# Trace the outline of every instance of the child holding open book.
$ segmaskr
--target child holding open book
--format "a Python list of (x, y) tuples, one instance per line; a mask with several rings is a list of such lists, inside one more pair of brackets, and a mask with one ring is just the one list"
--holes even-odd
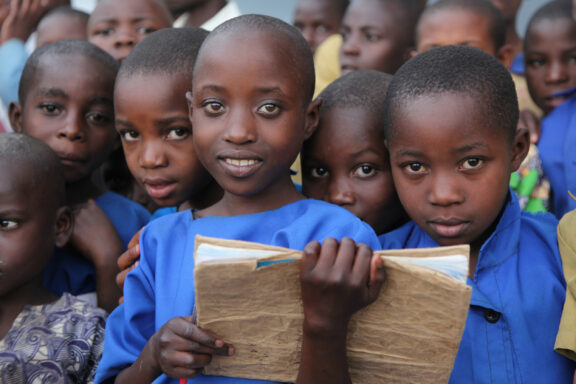
[(192, 91), (188, 96), (197, 157), (225, 192), (222, 199), (208, 208), (177, 213), (160, 218), (145, 227), (140, 240), (141, 257), (139, 266), (128, 275), (124, 287), (125, 302), (111, 314), (107, 329), (104, 354), (96, 378), (96, 382), (175, 382), (175, 378), (193, 378), (194, 383), (251, 383), (256, 381), (201, 375), (202, 367), (210, 363), (212, 354), (232, 355), (235, 348), (210, 331), (198, 328), (194, 323), (194, 238), (196, 234), (215, 237), (252, 241), (298, 249), (305, 249), (301, 275), (304, 310), (302, 358), (298, 383), (349, 383), (345, 352), (347, 323), (352, 313), (375, 299), (383, 280), (380, 261), (366, 245), (356, 245), (354, 240), (376, 248), (380, 245), (373, 230), (343, 208), (302, 196), (291, 181), (290, 168), (300, 149), (303, 141), (311, 135), (317, 125), (319, 101), (311, 102), (314, 86), (313, 60), (308, 44), (296, 29), (276, 19), (258, 15), (246, 15), (227, 21), (209, 35), (199, 52), (193, 72)]

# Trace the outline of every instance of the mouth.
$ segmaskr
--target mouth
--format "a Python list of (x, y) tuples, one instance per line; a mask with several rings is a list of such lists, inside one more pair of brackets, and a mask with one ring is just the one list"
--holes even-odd
[(155, 199), (165, 199), (173, 192), (177, 185), (177, 183), (173, 181), (165, 180), (152, 180), (146, 179), (142, 182), (149, 196)]
[(232, 157), (224, 156), (219, 158), (219, 160), (226, 173), (231, 176), (237, 178), (245, 178), (250, 176), (258, 170), (262, 164), (262, 160), (258, 158), (254, 157)]
[(342, 75), (358, 70), (359, 69), (355, 66), (348, 64), (342, 64), (341, 67), (341, 71)]
[(73, 165), (84, 164), (88, 162), (88, 158), (72, 154), (58, 154), (60, 161), (63, 165)]
[(451, 239), (461, 237), (465, 232), (470, 224), (470, 222), (462, 220), (452, 219), (443, 220), (442, 219), (428, 221), (428, 224), (440, 238), (444, 238)]
[(562, 95), (553, 95), (545, 98), (544, 100), (546, 104), (547, 105), (552, 108), (555, 108), (562, 104), (567, 98), (566, 96)]

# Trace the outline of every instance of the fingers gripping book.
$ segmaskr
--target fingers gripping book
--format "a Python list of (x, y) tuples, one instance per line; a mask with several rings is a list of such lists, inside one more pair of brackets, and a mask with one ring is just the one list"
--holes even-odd
[[(384, 261), (387, 279), (377, 300), (354, 315), (349, 324), (347, 350), (351, 378), (355, 384), (398, 383), (437, 383), (448, 382), (464, 328), (472, 289), (466, 285), (469, 248), (464, 246), (378, 251)], [(204, 370), (205, 374), (288, 382), (294, 382), (297, 376), (301, 349), (303, 312), (300, 293), (299, 270), (300, 251), (248, 242), (218, 239), (197, 236), (195, 244), (195, 264), (196, 318), (198, 326), (216, 333), (235, 346), (235, 354), (229, 357), (215, 356)]]

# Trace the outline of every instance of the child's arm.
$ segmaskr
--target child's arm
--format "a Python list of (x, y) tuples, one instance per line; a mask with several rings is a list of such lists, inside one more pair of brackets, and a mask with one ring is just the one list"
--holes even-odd
[(384, 272), (381, 258), (374, 255), (369, 247), (363, 244), (357, 244), (349, 238), (342, 239), (340, 245), (336, 240), (329, 238), (321, 245), (316, 242), (309, 243), (304, 250), (301, 266), (301, 285), (304, 310), (303, 337), (301, 363), (297, 381), (298, 384), (311, 383), (350, 383), (346, 353), (347, 327), (351, 316), (357, 311), (373, 302), (377, 297), (384, 280)]
[(122, 242), (112, 222), (97, 204), (93, 200), (74, 210), (74, 228), (71, 243), (80, 253), (94, 264), (96, 275), (96, 283), (98, 306), (110, 312), (117, 306), (121, 291), (115, 283), (115, 279), (118, 272), (117, 259), (124, 249)]
[(170, 377), (177, 378), (193, 378), (201, 372), (202, 368), (210, 363), (213, 354), (228, 356), (233, 354), (234, 350), (232, 346), (223, 342), (220, 337), (197, 327), (192, 316), (174, 318), (169, 321), (156, 332), (150, 339), (135, 362), (129, 367), (120, 372), (116, 379), (115, 383), (138, 383), (151, 382), (163, 373)]

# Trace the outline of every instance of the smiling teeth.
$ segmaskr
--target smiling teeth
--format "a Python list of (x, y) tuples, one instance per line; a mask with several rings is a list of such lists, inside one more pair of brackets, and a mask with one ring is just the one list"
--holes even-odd
[(239, 159), (241, 160), (235, 159), (225, 159), (226, 163), (236, 166), (244, 167), (253, 165), (257, 163), (257, 160), (251, 159)]

